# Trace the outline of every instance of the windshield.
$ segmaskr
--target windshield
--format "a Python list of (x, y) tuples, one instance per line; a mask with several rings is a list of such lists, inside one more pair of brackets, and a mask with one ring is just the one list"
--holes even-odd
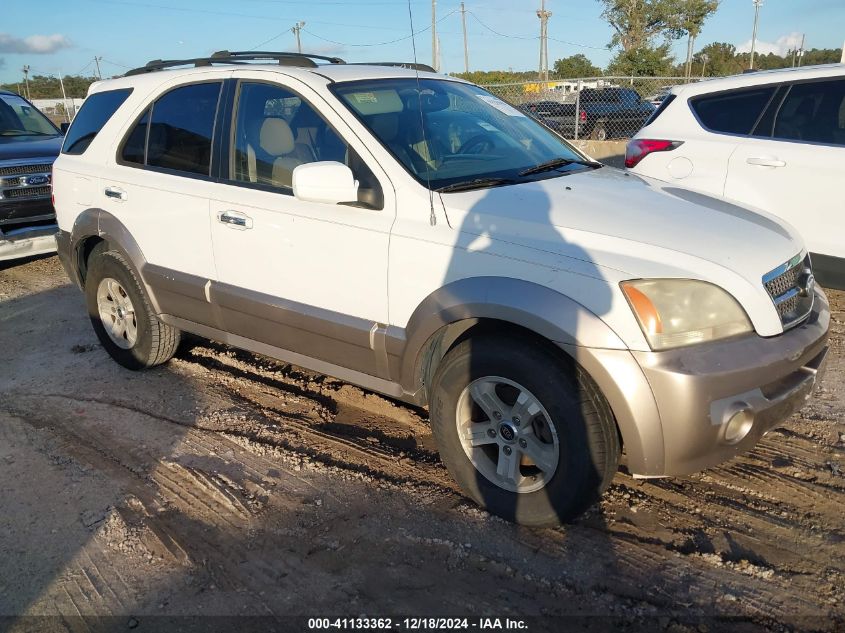
[[(468, 184), (483, 187), (559, 176), (568, 171), (586, 169), (585, 158), (554, 133), (502, 100), (477, 86), (453, 81), (409, 78), (349, 82), (334, 84), (332, 90), (419, 182), (436, 190)], [(532, 169), (543, 165), (547, 166), (538, 170)]]
[(60, 133), (56, 128), (38, 109), (22, 98), (16, 95), (0, 94), (0, 136), (27, 136), (31, 135), (40, 136), (55, 136)]

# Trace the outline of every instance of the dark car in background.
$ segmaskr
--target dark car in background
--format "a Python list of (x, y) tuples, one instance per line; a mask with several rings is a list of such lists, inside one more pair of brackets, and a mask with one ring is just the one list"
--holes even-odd
[(0, 90), (0, 261), (47, 253), (55, 251), (56, 218), (51, 198), (52, 164), (59, 153), (63, 140), (62, 132), (31, 103), (18, 94)]
[(519, 109), (540, 121), (567, 138), (587, 138), (595, 140), (606, 140), (612, 138), (627, 138), (636, 133), (655, 110), (655, 106), (640, 96), (633, 88), (584, 88), (575, 97), (568, 95), (567, 102), (543, 101), (522, 104)]

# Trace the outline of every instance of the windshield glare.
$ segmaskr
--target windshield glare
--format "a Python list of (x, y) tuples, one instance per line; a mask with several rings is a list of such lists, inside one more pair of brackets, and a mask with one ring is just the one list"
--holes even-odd
[(58, 131), (39, 110), (19, 96), (2, 94), (0, 98), (0, 136), (47, 135), (59, 135)]
[(336, 83), (331, 87), (340, 99), (405, 167), (421, 183), (435, 189), (461, 182), (491, 178), (521, 181), (561, 176), (561, 171), (585, 169), (580, 165), (567, 165), (557, 170), (520, 178), (520, 172), (553, 159), (584, 160), (581, 156), (562, 139), (512, 106), (477, 86), (452, 81), (410, 78)]

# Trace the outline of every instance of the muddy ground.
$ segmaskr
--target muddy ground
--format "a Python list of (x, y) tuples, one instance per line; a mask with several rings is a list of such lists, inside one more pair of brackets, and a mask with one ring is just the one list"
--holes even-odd
[[(450, 615), (531, 618), (529, 630), (632, 629), (683, 631), (758, 630), (845, 630), (845, 293), (830, 292), (834, 313), (832, 353), (822, 390), (801, 413), (768, 435), (752, 453), (692, 477), (638, 482), (620, 472), (601, 505), (572, 526), (542, 530), (519, 528), (481, 512), (459, 494), (437, 455), (424, 412), (301, 369), (200, 339), (184, 347), (170, 364), (143, 374), (118, 367), (99, 346), (87, 318), (81, 293), (69, 285), (56, 257), (0, 266), (0, 617), (0, 629), (78, 631), (101, 629), (155, 631), (175, 622), (184, 629), (198, 620), (166, 616), (345, 616)], [(244, 630), (246, 622), (204, 618), (198, 631), (226, 621), (227, 630)], [(272, 630), (274, 620), (259, 620), (261, 630)]]

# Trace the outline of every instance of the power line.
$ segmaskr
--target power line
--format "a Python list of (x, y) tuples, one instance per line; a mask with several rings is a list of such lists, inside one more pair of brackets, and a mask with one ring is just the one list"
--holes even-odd
[[(374, 43), (350, 43), (338, 41), (323, 37), (306, 29), (301, 29), (312, 36), (323, 41), (343, 46), (356, 47), (373, 47), (387, 45), (411, 39), (416, 35), (429, 31), (432, 27), (429, 25), (409, 35), (392, 40)], [(438, 19), (435, 23), (439, 24), (452, 15), (459, 12), (459, 9), (455, 9)]]
[[(467, 11), (481, 26), (495, 35), (511, 39), (528, 40), (537, 40), (539, 36), (527, 36), (511, 35), (503, 33), (494, 29), (481, 20), (473, 11)], [(597, 50), (607, 50), (607, 46), (593, 46), (569, 41), (547, 35), (547, 39), (561, 43), (581, 48)]]

